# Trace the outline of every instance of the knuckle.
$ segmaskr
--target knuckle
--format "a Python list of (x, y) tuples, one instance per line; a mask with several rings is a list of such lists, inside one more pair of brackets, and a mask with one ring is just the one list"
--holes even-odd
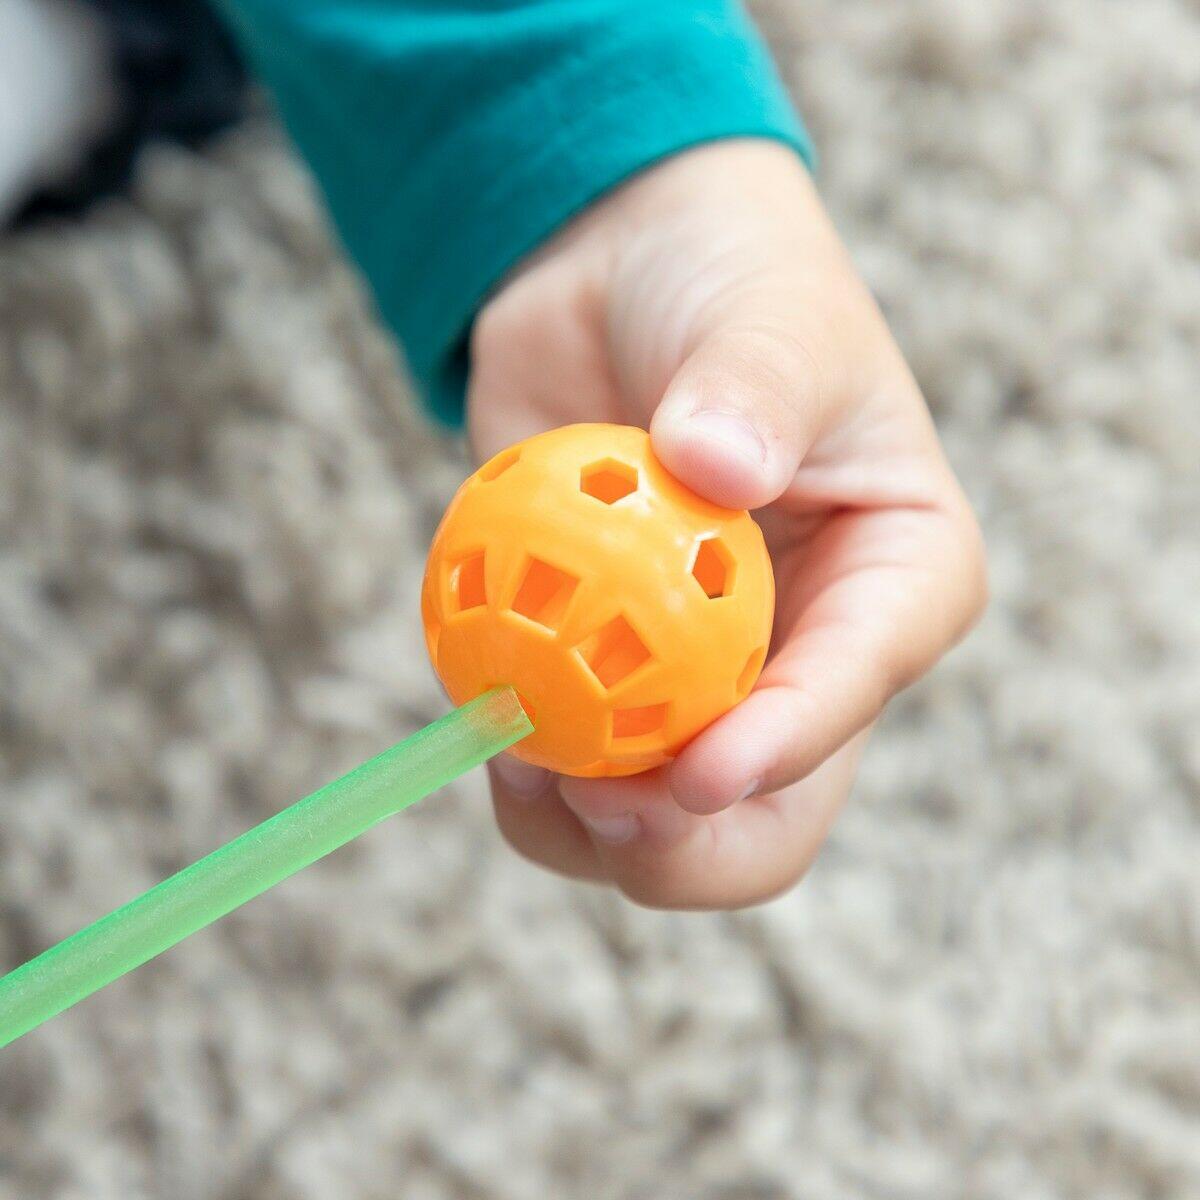
[(821, 331), (815, 328), (800, 330), (778, 321), (765, 319), (743, 323), (731, 332), (743, 376), (749, 379), (758, 393), (775, 397), (780, 409), (786, 412), (798, 430), (809, 434), (820, 425), (832, 391), (829, 370), (831, 351)]
[[(894, 695), (919, 675), (923, 669), (919, 646), (904, 643), (896, 644), (884, 633), (865, 634), (852, 622), (833, 626), (831, 647), (836, 653), (845, 679), (851, 681), (855, 708), (868, 720), (876, 719)], [(802, 706), (800, 716), (803, 722), (818, 722), (822, 717), (824, 701), (821, 696), (796, 687), (794, 701)], [(797, 727), (803, 728), (804, 724), (798, 722)]]

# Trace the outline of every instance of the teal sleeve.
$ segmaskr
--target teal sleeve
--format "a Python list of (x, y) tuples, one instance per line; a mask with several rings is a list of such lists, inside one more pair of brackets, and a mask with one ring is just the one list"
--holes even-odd
[(732, 0), (467, 0), (457, 3), (414, 0), (219, 0), (235, 34), (270, 91), (295, 143), (314, 169), (343, 242), (367, 277), (382, 315), (401, 341), (411, 371), (433, 414), (450, 423), (460, 419), (466, 378), (466, 338), (476, 309), (507, 269), (597, 196), (648, 164), (693, 144), (735, 135), (781, 139), (809, 160), (811, 148), (764, 45), (741, 6)]

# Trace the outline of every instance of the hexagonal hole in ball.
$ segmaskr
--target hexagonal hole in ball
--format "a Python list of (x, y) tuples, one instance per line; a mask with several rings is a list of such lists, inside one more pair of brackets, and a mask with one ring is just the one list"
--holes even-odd
[(735, 561), (724, 541), (718, 536), (702, 539), (698, 545), (691, 572), (708, 598), (713, 599), (727, 596), (732, 592), (735, 572)]
[(580, 490), (607, 505), (614, 504), (637, 490), (638, 484), (637, 468), (614, 459), (606, 458), (583, 468), (580, 477)]

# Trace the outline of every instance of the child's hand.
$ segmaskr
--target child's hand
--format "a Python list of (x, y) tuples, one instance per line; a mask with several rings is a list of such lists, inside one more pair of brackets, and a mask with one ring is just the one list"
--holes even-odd
[(973, 623), (985, 601), (984, 555), (976, 523), (944, 457), (920, 392), (817, 199), (808, 175), (791, 151), (768, 141), (719, 142), (671, 158), (602, 200), (525, 263), (479, 314), (472, 341), (468, 429), (481, 460), (514, 441), (566, 422), (609, 421), (649, 426), (660, 460), (695, 491), (722, 505), (756, 509), (774, 560), (778, 597), (773, 652), (752, 695), (693, 741), (671, 765), (643, 775), (609, 781), (557, 778), (504, 755), (493, 767), (497, 822), (514, 848), (534, 861), (569, 875), (611, 881), (636, 901), (661, 907), (724, 908), (761, 901), (794, 883), (811, 862), (850, 787), (866, 731), (891, 695), (921, 675)]

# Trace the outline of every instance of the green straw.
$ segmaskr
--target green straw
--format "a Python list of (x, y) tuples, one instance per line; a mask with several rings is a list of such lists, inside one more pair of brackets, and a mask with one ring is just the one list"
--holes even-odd
[(514, 691), (508, 687), (493, 689), (255, 827), (0, 979), (0, 1048), (386, 819), (527, 736), (533, 729)]

